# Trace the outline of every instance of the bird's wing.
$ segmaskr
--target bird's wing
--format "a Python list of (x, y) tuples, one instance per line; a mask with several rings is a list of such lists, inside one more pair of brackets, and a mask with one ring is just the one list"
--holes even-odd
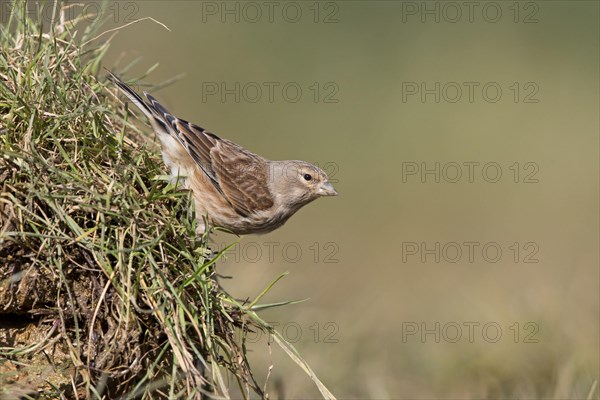
[(115, 75), (109, 72), (109, 77), (147, 117), (160, 126), (161, 129), (175, 137), (210, 180), (215, 187), (239, 215), (248, 216), (259, 211), (268, 209), (273, 206), (273, 198), (268, 188), (268, 181), (269, 177), (267, 160), (246, 150), (234, 143), (220, 138), (201, 127), (174, 116), (170, 113), (152, 96), (144, 92), (148, 102), (144, 101), (135, 91)]
[(254, 213), (271, 208), (274, 204), (273, 197), (268, 185), (270, 177), (268, 169), (269, 168), (267, 160), (242, 148), (236, 144), (226, 140), (220, 140), (211, 150), (211, 158), (216, 169), (217, 175), (223, 191), (238, 213), (242, 215)]
[(150, 95), (145, 93), (150, 103), (150, 107), (157, 113), (161, 114), (163, 121), (171, 127), (169, 131), (182, 145), (229, 203), (238, 214), (245, 217), (273, 206), (273, 199), (268, 187), (268, 181), (269, 177), (267, 160), (246, 150), (237, 144), (221, 138), (190, 122), (175, 117), (171, 114)]

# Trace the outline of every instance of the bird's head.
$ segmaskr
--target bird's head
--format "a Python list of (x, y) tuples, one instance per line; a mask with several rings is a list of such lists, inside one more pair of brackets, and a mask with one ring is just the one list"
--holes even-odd
[(294, 160), (292, 161), (281, 161), (275, 162), (274, 168), (272, 169), (273, 187), (276, 193), (281, 196), (283, 201), (290, 205), (303, 205), (319, 197), (326, 196), (334, 196), (339, 195), (329, 180), (327, 174), (321, 169), (307, 162)]

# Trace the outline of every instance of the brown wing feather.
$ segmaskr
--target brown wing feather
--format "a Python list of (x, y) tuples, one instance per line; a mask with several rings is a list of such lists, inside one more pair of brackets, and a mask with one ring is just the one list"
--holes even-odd
[(144, 92), (148, 102), (144, 101), (138, 94), (116, 76), (110, 73), (111, 78), (126, 95), (150, 118), (160, 125), (165, 131), (175, 137), (201, 169), (209, 178), (215, 187), (238, 214), (246, 216), (272, 207), (274, 203), (272, 195), (268, 188), (268, 181), (269, 177), (267, 160), (244, 149), (235, 143), (222, 139), (200, 127), (182, 119), (178, 119), (166, 110), (153, 96)]
[(218, 183), (217, 175), (214, 170), (210, 153), (211, 148), (215, 146), (218, 138), (210, 138), (205, 134), (203, 129), (180, 119), (175, 119), (172, 124), (175, 134), (184, 147), (196, 162), (215, 183)]
[(171, 128), (169, 131), (182, 145), (237, 213), (243, 216), (248, 216), (259, 211), (268, 209), (273, 206), (273, 199), (268, 187), (268, 165), (265, 159), (246, 150), (237, 144), (221, 138), (190, 122), (175, 117), (171, 114), (149, 94), (144, 93), (150, 102), (149, 108)]
[(273, 206), (273, 198), (268, 187), (268, 165), (265, 159), (244, 149), (232, 142), (221, 139), (211, 150), (211, 155), (220, 185), (223, 191), (238, 213), (245, 214), (252, 214), (259, 211), (268, 209)]

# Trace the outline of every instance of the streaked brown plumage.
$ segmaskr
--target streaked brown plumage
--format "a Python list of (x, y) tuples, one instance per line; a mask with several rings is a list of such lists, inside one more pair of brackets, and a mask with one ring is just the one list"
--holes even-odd
[(174, 177), (181, 176), (185, 178), (184, 187), (192, 191), (199, 225), (199, 234), (205, 231), (204, 221), (206, 216), (210, 225), (224, 228), (236, 234), (267, 233), (281, 226), (300, 208), (319, 197), (337, 195), (325, 172), (319, 168), (307, 162), (294, 160), (282, 161), (271, 161), (251, 152), (228, 140), (219, 137), (194, 124), (173, 116), (149, 94), (144, 92), (147, 101), (111, 72), (109, 78), (148, 118), (162, 145), (163, 159)]

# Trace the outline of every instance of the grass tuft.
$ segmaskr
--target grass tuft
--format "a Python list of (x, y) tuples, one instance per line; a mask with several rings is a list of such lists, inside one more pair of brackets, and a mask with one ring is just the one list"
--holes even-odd
[(67, 21), (60, 6), (53, 7), (53, 21), (43, 31), (41, 15), (30, 15), (24, 2), (14, 2), (8, 22), (0, 28), (0, 399), (44, 393), (48, 398), (178, 398), (229, 397), (231, 376), (246, 398), (253, 393), (266, 398), (266, 384), (257, 383), (246, 358), (245, 332), (258, 329), (269, 331), (281, 347), (305, 370), (318, 386), (325, 398), (334, 398), (294, 349), (256, 314), (263, 291), (250, 305), (239, 302), (220, 289), (215, 276), (215, 264), (226, 248), (214, 256), (207, 248), (208, 236), (198, 237), (188, 192), (179, 190), (169, 181), (156, 147), (128, 121), (128, 115), (101, 71), (101, 61), (110, 44), (111, 31), (102, 33), (100, 22), (84, 26), (77, 20)]

